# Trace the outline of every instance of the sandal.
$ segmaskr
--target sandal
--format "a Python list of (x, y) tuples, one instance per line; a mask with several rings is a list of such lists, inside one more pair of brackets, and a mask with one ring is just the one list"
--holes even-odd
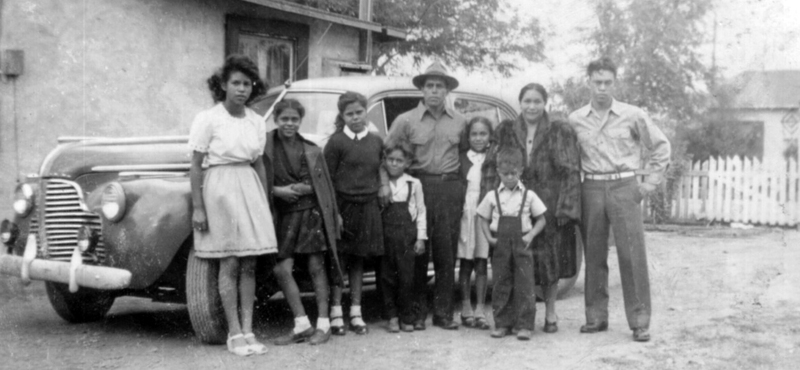
[(368, 333), (368, 327), (365, 325), (361, 325), (353, 324), (352, 321), (358, 318), (361, 319), (361, 315), (351, 315), (351, 318), (350, 329), (354, 332), (359, 335), (363, 335)]
[[(332, 325), (330, 326), (330, 330), (332, 335), (342, 336), (346, 335), (346, 331), (344, 326), (343, 324), (341, 325)], [(343, 316), (332, 316), (330, 319), (332, 324), (335, 320), (343, 320)]]
[(267, 347), (263, 344), (257, 341), (257, 340), (253, 332), (242, 335), (255, 355), (259, 355), (266, 354), (268, 351)]
[(244, 334), (238, 334), (233, 336), (229, 336), (227, 339), (227, 347), (228, 351), (239, 356), (247, 356), (251, 355), (255, 353), (249, 344), (241, 346), (233, 347), (233, 340), (238, 339), (244, 339)]
[(474, 327), (481, 330), (488, 330), (491, 328), (486, 318), (484, 317), (476, 317)]
[(462, 325), (466, 327), (475, 327), (476, 321), (475, 323), (475, 318), (472, 316), (465, 316), (461, 315), (460, 317), (461, 319)]

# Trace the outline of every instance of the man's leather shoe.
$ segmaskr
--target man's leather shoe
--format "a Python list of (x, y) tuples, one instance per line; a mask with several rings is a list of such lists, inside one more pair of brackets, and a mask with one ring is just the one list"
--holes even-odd
[(441, 328), (447, 330), (457, 330), (459, 327), (458, 323), (452, 320), (434, 318), (433, 321), (433, 325)]
[(396, 333), (400, 331), (400, 327), (398, 318), (394, 317), (389, 320), (387, 330), (391, 333)]
[(422, 331), (426, 330), (426, 325), (424, 320), (417, 320), (413, 325), (413, 329), (416, 331)]
[(502, 327), (494, 329), (491, 333), (491, 337), (494, 338), (502, 338), (508, 335), (510, 332), (509, 328)]
[(296, 334), (293, 332), (287, 335), (277, 338), (273, 343), (277, 346), (281, 346), (286, 345), (303, 342), (310, 337), (315, 333), (315, 330), (312, 326), (304, 331)]
[(528, 329), (521, 329), (517, 334), (517, 339), (520, 340), (530, 340), (532, 335), (532, 331)]
[(651, 337), (648, 329), (644, 328), (637, 328), (633, 330), (633, 337), (634, 341), (641, 342), (645, 342), (649, 341)]
[(582, 333), (594, 333), (598, 332), (605, 331), (608, 329), (608, 322), (606, 321), (601, 321), (603, 322), (587, 324), (581, 326), (580, 331)]
[(325, 343), (329, 340), (331, 336), (331, 332), (330, 330), (326, 331), (324, 331), (317, 329), (309, 339), (308, 341), (310, 345), (317, 345)]
[(401, 322), (399, 325), (400, 330), (404, 332), (413, 332), (415, 329), (414, 325), (410, 324), (406, 324)]

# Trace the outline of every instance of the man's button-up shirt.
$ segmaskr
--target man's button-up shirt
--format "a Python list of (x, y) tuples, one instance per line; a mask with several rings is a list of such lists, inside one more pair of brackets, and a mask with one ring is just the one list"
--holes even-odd
[(613, 173), (645, 169), (651, 171), (647, 181), (655, 184), (659, 182), (670, 160), (671, 145), (664, 134), (641, 108), (613, 100), (606, 117), (603, 117), (594, 110), (590, 104), (575, 111), (569, 116), (569, 121), (577, 133), (581, 150), (581, 164), (583, 172), (595, 174)]
[(429, 111), (422, 101), (416, 108), (402, 114), (395, 119), (386, 138), (386, 143), (391, 143), (397, 140), (405, 140), (412, 145), (415, 157), (410, 167), (411, 172), (417, 171), (427, 174), (440, 174), (453, 173), (459, 171), (459, 146), (462, 134), (466, 126), (466, 119), (458, 113), (447, 107), (438, 119)]

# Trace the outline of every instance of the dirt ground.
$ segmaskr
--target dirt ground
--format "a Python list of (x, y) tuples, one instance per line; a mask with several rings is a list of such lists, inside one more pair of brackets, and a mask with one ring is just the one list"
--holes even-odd
[[(647, 232), (653, 311), (650, 343), (634, 343), (624, 317), (621, 289), (615, 254), (610, 256), (610, 331), (591, 335), (577, 332), (583, 321), (583, 277), (567, 297), (558, 302), (559, 333), (542, 333), (543, 315), (537, 316), (537, 329), (532, 340), (524, 343), (513, 338), (490, 339), (489, 332), (463, 328), (453, 333), (429, 326), (425, 332), (389, 334), (375, 309), (364, 312), (371, 331), (368, 335), (337, 337), (327, 344), (313, 347), (306, 344), (283, 347), (269, 346), (270, 352), (264, 356), (241, 358), (226, 353), (223, 346), (202, 345), (194, 338), (185, 305), (159, 304), (137, 298), (119, 298), (104, 321), (79, 325), (69, 324), (60, 319), (51, 308), (40, 282), (23, 288), (16, 279), (0, 278), (0, 369), (48, 368), (79, 369), (200, 369), (233, 368), (332, 369), (789, 369), (797, 369), (800, 358), (800, 238), (797, 231), (763, 228), (748, 230), (721, 228), (669, 227)], [(256, 333), (265, 343), (291, 329), (292, 317), (284, 301), (274, 298), (258, 309)], [(366, 295), (365, 307), (378, 305), (375, 292)]]

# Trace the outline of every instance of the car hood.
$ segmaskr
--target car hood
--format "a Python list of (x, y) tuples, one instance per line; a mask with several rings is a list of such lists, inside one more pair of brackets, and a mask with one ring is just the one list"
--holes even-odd
[(188, 136), (170, 136), (162, 137), (119, 138), (61, 138), (57, 147), (51, 151), (42, 163), (39, 173), (40, 177), (56, 177), (73, 179), (90, 172), (158, 171), (186, 171), (189, 167), (191, 150), (187, 147)]

